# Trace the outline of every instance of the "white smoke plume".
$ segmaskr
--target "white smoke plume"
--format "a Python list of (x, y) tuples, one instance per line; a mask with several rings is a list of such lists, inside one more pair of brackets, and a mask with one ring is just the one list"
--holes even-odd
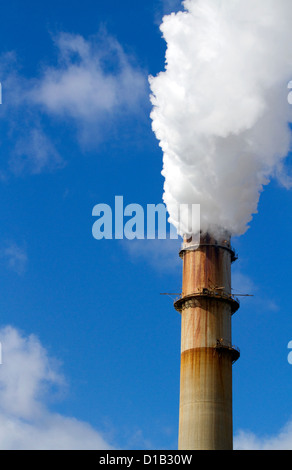
[(184, 0), (184, 10), (164, 17), (161, 29), (167, 45), (165, 70), (155, 77), (150, 77), (153, 129), (163, 151), (164, 200), (170, 215), (170, 220), (180, 231), (176, 208), (178, 204), (201, 204), (201, 229), (216, 234), (218, 228), (226, 230), (232, 235), (241, 235), (247, 230), (248, 224), (257, 210), (260, 194), (270, 179), (278, 174), (287, 185), (290, 180), (283, 175), (283, 162), (291, 148), (291, 133), (289, 124), (292, 120), (292, 107), (288, 102), (288, 84), (292, 77), (292, 0)]

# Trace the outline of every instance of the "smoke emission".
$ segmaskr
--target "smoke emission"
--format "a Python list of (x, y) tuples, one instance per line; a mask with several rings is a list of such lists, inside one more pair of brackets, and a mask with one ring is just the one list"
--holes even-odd
[[(288, 0), (187, 0), (183, 2), (184, 11), (164, 17), (161, 30), (167, 45), (165, 70), (155, 77), (150, 77), (152, 111), (151, 116), (153, 129), (163, 151), (164, 201), (167, 206), (171, 222), (183, 236), (188, 220), (180, 224), (176, 209), (179, 204), (201, 204), (201, 231), (216, 234), (223, 229), (234, 235), (240, 235), (246, 232), (249, 223), (257, 210), (260, 194), (271, 178), (283, 173), (283, 162), (291, 148), (291, 131), (288, 123), (292, 121), (292, 107), (288, 102), (288, 85), (292, 77), (292, 1)], [(198, 228), (194, 224), (193, 233)]]

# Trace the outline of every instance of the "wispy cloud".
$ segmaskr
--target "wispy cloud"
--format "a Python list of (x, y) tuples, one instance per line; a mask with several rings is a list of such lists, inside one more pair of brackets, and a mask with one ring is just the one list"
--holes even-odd
[(127, 110), (133, 110), (138, 106), (140, 98), (144, 97), (147, 75), (132, 64), (130, 58), (125, 52), (119, 42), (109, 35), (103, 35), (86, 41), (82, 36), (62, 33), (54, 40), (59, 52), (59, 63), (57, 67), (46, 68), (43, 75), (31, 94), (34, 101), (44, 106), (49, 113), (60, 115), (68, 115), (74, 118), (89, 121), (104, 118), (107, 113), (111, 113), (120, 109)]
[(273, 436), (264, 436), (260, 437), (250, 432), (244, 431), (239, 431), (235, 437), (234, 442), (234, 446), (235, 450), (292, 450), (292, 421), (290, 421), (280, 430), (278, 434), (274, 434)]
[(24, 173), (30, 173), (35, 174), (49, 170), (53, 170), (63, 164), (62, 158), (57, 151), (53, 141), (42, 122), (42, 116), (38, 107), (32, 103), (29, 96), (34, 85), (34, 80), (29, 79), (22, 75), (18, 62), (16, 53), (8, 53), (0, 56), (0, 78), (2, 85), (3, 97), (3, 101), (0, 107), (0, 115), (1, 125), (0, 130), (1, 154), (1, 171), (2, 179), (7, 179), (11, 174), (18, 176)]
[(236, 267), (233, 273), (232, 278), (233, 293), (236, 295), (250, 296), (252, 297), (240, 297), (241, 302), (252, 302), (254, 309), (256, 306), (258, 310), (262, 310), (276, 313), (280, 308), (276, 300), (271, 297), (264, 291), (263, 292), (259, 284), (255, 283), (251, 276), (246, 274)]
[(20, 137), (16, 144), (15, 149), (10, 158), (10, 169), (16, 176), (24, 173), (39, 174), (45, 170), (55, 170), (64, 167), (65, 163), (63, 159), (48, 136), (45, 133), (43, 129), (35, 127), (35, 128), (30, 129), (26, 135)]
[(158, 272), (162, 273), (169, 272), (177, 272), (181, 269), (182, 263), (179, 257), (179, 253), (181, 245), (181, 241), (168, 239), (164, 240), (154, 239), (156, 240), (126, 240), (126, 239), (121, 242), (123, 247), (128, 253), (132, 262), (137, 263), (146, 263)]
[(97, 35), (87, 40), (79, 35), (62, 33), (54, 39), (59, 55), (59, 63), (54, 67), (45, 68), (42, 76), (36, 84), (30, 94), (32, 102), (42, 107), (43, 111), (54, 117), (73, 119), (78, 126), (80, 137), (88, 136), (88, 126), (95, 137), (100, 136), (109, 123), (118, 123), (120, 118), (133, 113), (137, 113), (142, 103), (146, 101), (148, 86), (146, 72), (142, 71), (133, 58), (128, 55), (117, 40), (105, 32), (101, 32)]
[(48, 406), (49, 398), (54, 390), (62, 388), (66, 382), (59, 370), (58, 363), (50, 357), (35, 335), (26, 336), (10, 326), (0, 330), (0, 340), (2, 345), (3, 363), (0, 367), (0, 450), (91, 450), (100, 449), (105, 450), (111, 448), (100, 433), (87, 423), (76, 419), (51, 412)]
[[(87, 39), (79, 35), (61, 33), (55, 37), (54, 43), (58, 53), (58, 62), (53, 66), (43, 66), (41, 73), (33, 78), (24, 76), (19, 65), (16, 52), (8, 53), (0, 56), (0, 79), (3, 91), (3, 103), (0, 107), (0, 116), (1, 124), (0, 143), (5, 144), (5, 154), (2, 159), (1, 177), (11, 174), (18, 176), (24, 173), (38, 174), (42, 172), (55, 170), (64, 167), (65, 159), (61, 152), (56, 136), (56, 129), (62, 124), (62, 133), (66, 128), (72, 139), (72, 128), (81, 147), (96, 145), (105, 139), (111, 131), (114, 135), (118, 127), (124, 125), (130, 116), (144, 116), (145, 112), (140, 113), (145, 104), (149, 105), (147, 72), (141, 69), (136, 60), (128, 54), (117, 40), (105, 32), (101, 32), (95, 36)], [(6, 168), (2, 163), (6, 161)]]
[(10, 243), (5, 247), (0, 250), (0, 258), (4, 263), (7, 268), (17, 273), (18, 275), (22, 275), (26, 271), (28, 260), (26, 249), (20, 246), (15, 243)]
[(232, 283), (234, 292), (238, 294), (255, 294), (258, 290), (258, 288), (250, 276), (245, 274), (241, 271), (237, 269), (233, 272), (232, 279)]

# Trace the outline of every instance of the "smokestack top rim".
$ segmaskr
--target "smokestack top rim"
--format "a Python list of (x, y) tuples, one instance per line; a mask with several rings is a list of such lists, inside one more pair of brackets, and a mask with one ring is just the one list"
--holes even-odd
[(186, 253), (191, 252), (197, 251), (206, 247), (211, 247), (223, 249), (228, 251), (231, 255), (231, 261), (232, 263), (238, 260), (238, 255), (233, 247), (231, 247), (230, 243), (225, 245), (217, 243), (212, 244), (210, 243), (203, 243), (191, 245), (187, 246), (189, 245), (185, 243), (183, 243), (181, 249), (179, 253), (180, 258), (183, 259), (183, 257)]

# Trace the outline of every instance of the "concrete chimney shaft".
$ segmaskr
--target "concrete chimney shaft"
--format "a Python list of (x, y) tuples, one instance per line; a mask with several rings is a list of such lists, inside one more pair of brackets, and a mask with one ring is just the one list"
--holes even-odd
[(231, 264), (236, 259), (235, 254), (231, 248), (229, 238), (219, 241), (207, 235), (201, 238), (200, 246), (196, 249), (189, 247), (186, 242), (180, 255), (183, 260), (183, 289), (181, 298), (175, 303), (175, 307), (182, 315), (181, 332), (181, 374), (180, 397), (179, 438), (179, 450), (233, 450), (232, 377), (232, 365), (239, 357), (239, 351), (232, 346), (231, 325), (232, 315), (239, 309), (239, 303), (231, 294)]

